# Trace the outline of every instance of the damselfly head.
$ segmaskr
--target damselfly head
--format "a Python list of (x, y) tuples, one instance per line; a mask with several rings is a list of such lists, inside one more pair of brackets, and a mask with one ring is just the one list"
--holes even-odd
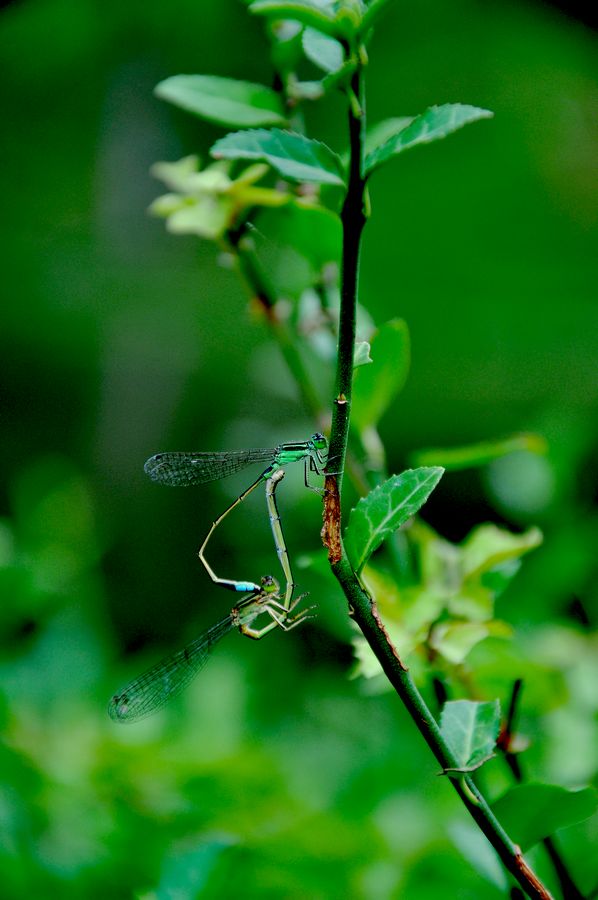
[(327, 448), (328, 444), (326, 437), (320, 433), (314, 433), (311, 437), (310, 442), (316, 450), (324, 450)]
[(274, 594), (280, 592), (280, 587), (278, 582), (272, 575), (267, 575), (262, 577), (260, 581), (261, 587), (263, 592), (267, 594)]

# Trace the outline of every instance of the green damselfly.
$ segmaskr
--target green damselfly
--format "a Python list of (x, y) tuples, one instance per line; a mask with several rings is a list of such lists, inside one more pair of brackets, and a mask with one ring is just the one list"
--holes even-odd
[[(113, 696), (109, 705), (109, 716), (116, 721), (128, 723), (141, 719), (158, 710), (181, 692), (206, 664), (216, 644), (225, 636), (235, 629), (253, 639), (260, 639), (277, 626), (287, 632), (310, 616), (310, 609), (306, 608), (294, 616), (291, 615), (304, 595), (292, 601), (293, 583), (288, 554), (285, 544), (275, 497), (276, 487), (284, 476), (284, 470), (278, 470), (266, 482), (266, 494), (271, 526), (278, 555), (286, 581), (284, 597), (281, 602), (279, 583), (271, 576), (263, 576), (259, 589), (241, 600), (227, 616), (181, 650), (163, 659), (129, 683), (125, 688)], [(270, 620), (260, 628), (255, 627), (256, 619), (265, 614)]]
[(191, 486), (222, 479), (260, 461), (269, 463), (257, 478), (213, 523), (198, 552), (199, 557), (212, 581), (225, 588), (239, 592), (259, 592), (261, 588), (255, 583), (222, 578), (216, 575), (205, 556), (206, 548), (214, 532), (226, 516), (258, 486), (284, 467), (294, 462), (304, 461), (305, 486), (312, 488), (309, 479), (310, 472), (322, 475), (328, 459), (328, 442), (321, 433), (314, 433), (308, 441), (283, 443), (276, 447), (214, 452), (162, 452), (151, 457), (145, 462), (144, 470), (154, 481), (171, 486)]

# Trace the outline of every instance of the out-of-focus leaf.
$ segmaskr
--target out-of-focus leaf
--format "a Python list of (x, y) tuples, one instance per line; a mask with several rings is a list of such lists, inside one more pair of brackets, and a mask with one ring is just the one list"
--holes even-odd
[(442, 476), (444, 470), (436, 466), (406, 471), (399, 475), (393, 476), (370, 492), (366, 497), (362, 498), (351, 512), (345, 535), (345, 546), (354, 569), (359, 572), (369, 557), (386, 538), (416, 513), (424, 504)]
[(477, 702), (466, 700), (458, 700), (446, 702), (441, 712), (440, 727), (442, 735), (456, 757), (459, 770), (470, 771), (477, 768), (493, 755), (500, 727), (500, 705), (498, 700), (490, 702)]
[(490, 111), (467, 105), (459, 104), (446, 104), (442, 106), (433, 106), (415, 118), (409, 126), (402, 130), (367, 156), (365, 160), (365, 171), (368, 175), (385, 162), (394, 156), (419, 144), (428, 143), (443, 138), (467, 124), (485, 118), (489, 118), (494, 115)]
[(402, 319), (394, 319), (381, 326), (377, 333), (372, 337), (371, 344), (372, 365), (355, 373), (352, 403), (352, 417), (357, 428), (362, 431), (378, 423), (404, 385), (410, 365), (410, 345), (408, 327)]
[(536, 714), (544, 714), (564, 705), (571, 699), (564, 674), (545, 660), (530, 659), (530, 648), (525, 640), (513, 643), (492, 641), (488, 650), (489, 641), (478, 645), (473, 649), (468, 662), (472, 670), (476, 672), (476, 683), (485, 696), (499, 696), (506, 702), (515, 679), (523, 678), (522, 707), (526, 710), (535, 710)]
[(495, 597), (499, 597), (508, 586), (521, 567), (521, 559), (510, 559), (496, 566), (489, 571), (483, 573), (481, 581), (484, 587), (491, 591)]
[(310, 0), (255, 0), (249, 7), (249, 11), (254, 14), (267, 16), (282, 20), (288, 19), (297, 21), (322, 33), (334, 37), (342, 35), (336, 20), (332, 2), (310, 2)]
[(462, 565), (464, 577), (468, 579), (478, 578), (483, 574), (510, 560), (517, 559), (526, 553), (538, 547), (542, 541), (542, 534), (538, 528), (531, 528), (523, 534), (514, 534), (491, 523), (487, 523), (478, 527), (467, 537), (462, 546)]
[[(209, 240), (216, 240), (225, 232), (231, 220), (234, 207), (234, 203), (231, 198), (221, 197), (217, 202), (215, 198), (204, 198), (202, 202), (197, 202), (190, 205), (180, 205), (175, 209), (163, 196), (157, 199), (149, 208), (149, 214), (167, 218), (166, 226), (168, 231), (174, 234), (194, 234)], [(165, 195), (170, 199), (174, 195)]]
[(508, 882), (506, 872), (501, 863), (497, 853), (479, 829), (475, 826), (458, 818), (448, 824), (448, 833), (460, 852), (471, 864), (482, 877), (506, 894), (508, 887)]
[[(427, 641), (431, 625), (441, 613), (443, 608), (443, 600), (435, 593), (419, 586), (398, 587), (393, 577), (370, 563), (364, 567), (361, 577), (364, 584), (376, 603), (390, 638), (403, 660), (420, 646)], [(370, 677), (381, 673), (381, 668), (367, 642), (353, 641), (359, 661), (355, 674)]]
[(300, 134), (276, 129), (267, 130), (255, 128), (255, 130), (235, 132), (227, 135), (215, 143), (211, 150), (212, 155), (218, 159), (238, 159), (257, 160), (266, 162), (287, 179), (297, 182), (307, 182), (343, 186), (344, 182), (341, 161), (337, 154), (321, 142), (309, 139)]
[[(297, 299), (321, 280), (324, 267), (338, 260), (341, 243), (341, 225), (337, 215), (322, 207), (292, 202), (276, 209), (261, 209), (255, 219), (255, 228), (251, 233), (261, 268), (270, 285), (274, 296)], [(320, 322), (323, 314), (320, 300), (314, 295), (314, 314)], [(313, 326), (306, 324), (307, 337), (311, 336)]]
[(595, 789), (590, 787), (574, 791), (569, 790), (557, 785), (538, 783), (532, 783), (514, 786), (492, 805), (494, 813), (511, 838), (525, 851), (544, 838), (551, 835), (558, 829), (581, 821), (593, 815), (598, 807), (598, 796)]
[(267, 164), (250, 165), (234, 180), (229, 175), (230, 163), (217, 161), (199, 172), (199, 158), (191, 156), (173, 163), (159, 162), (152, 167), (151, 172), (176, 192), (160, 196), (149, 207), (149, 213), (167, 219), (167, 229), (174, 233), (191, 233), (210, 240), (217, 240), (237, 222), (239, 216), (247, 209), (263, 206), (268, 207), (278, 207), (291, 203), (291, 194), (276, 189), (260, 187), (255, 184), (269, 172)]
[(158, 84), (155, 89), (156, 96), (205, 119), (218, 124), (235, 127), (251, 127), (271, 125), (282, 125), (286, 121), (282, 101), (276, 92), (262, 85), (215, 76), (195, 75), (176, 75), (168, 78)]
[(523, 433), (492, 441), (486, 441), (460, 447), (427, 449), (415, 451), (411, 457), (414, 465), (441, 465), (449, 471), (483, 466), (498, 458), (517, 451), (527, 451), (533, 453), (541, 454), (547, 452), (547, 443), (541, 435), (530, 433)]
[(323, 81), (317, 80), (311, 80), (309, 81), (295, 81), (290, 83), (288, 89), (289, 98), (299, 101), (305, 100), (312, 101), (316, 101), (322, 98), (325, 92)]
[(370, 344), (365, 341), (359, 341), (355, 343), (354, 350), (354, 357), (353, 361), (354, 369), (372, 363), (372, 360), (370, 354)]
[(273, 68), (282, 76), (285, 81), (289, 74), (296, 72), (299, 64), (303, 57), (302, 34), (302, 26), (298, 22), (289, 20), (268, 22), (267, 30), (271, 46), (271, 57)]
[(163, 862), (163, 869), (156, 896), (165, 900), (182, 900), (186, 898), (195, 896), (204, 889), (213, 870), (219, 858), (236, 840), (231, 836), (208, 836), (192, 845), (175, 846), (166, 857)]
[(494, 594), (491, 589), (473, 579), (469, 582), (461, 580), (458, 590), (452, 592), (447, 601), (447, 610), (454, 616), (470, 622), (487, 622), (492, 619), (494, 612)]
[(367, 39), (367, 33), (372, 27), (381, 14), (382, 14), (393, 1), (394, 0), (370, 0), (365, 11), (359, 31), (362, 36)]
[(335, 72), (342, 66), (344, 59), (344, 54), (342, 46), (338, 41), (310, 27), (306, 27), (303, 32), (302, 39), (303, 47), (306, 57), (317, 66), (327, 73)]
[(481, 622), (443, 622), (436, 625), (431, 632), (429, 642), (431, 647), (447, 660), (455, 665), (462, 663), (474, 646), (487, 637), (489, 633), (486, 624)]
[(275, 210), (264, 210), (260, 212), (254, 239), (261, 252), (267, 245), (288, 245), (310, 261), (314, 272), (319, 274), (324, 265), (338, 260), (340, 253), (342, 234), (340, 219), (336, 214), (321, 206), (309, 205), (297, 202)]
[[(353, 639), (352, 643), (355, 656), (355, 665), (352, 671), (352, 677), (359, 677), (372, 678), (382, 674), (382, 669), (379, 662), (368, 643), (362, 635), (358, 634)], [(392, 622), (385, 621), (385, 628), (390, 641), (402, 659), (406, 659), (413, 651), (420, 642), (415, 635), (402, 625)]]
[[(455, 665), (462, 663), (477, 644), (489, 637), (507, 639), (511, 637), (513, 632), (511, 626), (501, 620), (481, 621), (464, 621), (442, 622), (434, 626), (429, 639), (430, 646), (448, 661)], [(451, 602), (448, 609), (455, 615)]]

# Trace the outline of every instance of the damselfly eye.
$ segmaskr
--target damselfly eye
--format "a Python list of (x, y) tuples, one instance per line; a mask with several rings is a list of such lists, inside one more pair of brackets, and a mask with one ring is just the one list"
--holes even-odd
[(327, 439), (320, 433), (314, 433), (311, 438), (311, 442), (316, 449), (321, 450), (326, 449), (328, 444)]

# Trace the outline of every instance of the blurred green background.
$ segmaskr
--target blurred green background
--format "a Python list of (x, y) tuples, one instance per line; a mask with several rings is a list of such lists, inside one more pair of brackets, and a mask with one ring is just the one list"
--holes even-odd
[[(252, 315), (235, 274), (219, 266), (215, 248), (193, 238), (172, 237), (144, 211), (162, 188), (147, 175), (153, 161), (206, 152), (221, 132), (154, 99), (154, 83), (172, 74), (202, 72), (271, 83), (264, 27), (233, 0), (121, 4), (82, 0), (31, 0), (9, 4), (0, 14), (3, 97), (3, 261), (0, 605), (0, 855), (3, 897), (113, 897), (458, 898), (502, 897), (456, 850), (471, 841), (465, 815), (396, 699), (349, 677), (351, 636), (341, 599), (326, 581), (305, 569), (297, 578), (318, 605), (318, 618), (289, 636), (277, 633), (256, 644), (232, 636), (178, 704), (135, 727), (115, 726), (106, 715), (107, 699), (127, 679), (228, 612), (231, 598), (209, 585), (194, 555), (201, 536), (243, 479), (192, 491), (161, 490), (142, 475), (145, 457), (161, 449), (212, 449), (276, 444), (314, 431), (262, 321)], [(431, 104), (460, 101), (492, 109), (496, 117), (392, 163), (371, 180), (373, 216), (365, 232), (360, 299), (378, 323), (401, 315), (412, 330), (413, 362), (408, 386), (381, 425), (392, 471), (400, 471), (418, 447), (454, 445), (524, 430), (538, 430), (550, 443), (547, 457), (510, 456), (481, 471), (447, 475), (424, 513), (428, 522), (455, 541), (481, 521), (541, 525), (546, 537), (501, 602), (500, 616), (516, 625), (522, 655), (536, 667), (522, 710), (522, 727), (533, 743), (525, 758), (529, 776), (574, 787), (595, 777), (597, 655), (588, 633), (596, 618), (598, 327), (596, 240), (598, 232), (598, 41), (591, 29), (540, 3), (425, 2), (393, 5), (370, 48), (369, 121), (420, 112)], [(273, 566), (267, 522), (259, 497), (238, 512), (212, 550), (215, 570), (253, 579)], [(295, 559), (318, 549), (319, 499), (303, 490), (301, 472), (289, 473), (280, 496), (288, 542)], [(598, 828), (594, 819), (560, 834), (563, 851), (582, 888), (594, 885), (588, 846)], [(310, 133), (343, 150), (342, 105), (333, 98), (308, 113)], [(480, 778), (493, 796), (509, 784), (507, 770), (496, 760)], [(488, 690), (506, 703), (516, 649)], [(551, 874), (539, 852), (534, 862), (552, 885)]]

